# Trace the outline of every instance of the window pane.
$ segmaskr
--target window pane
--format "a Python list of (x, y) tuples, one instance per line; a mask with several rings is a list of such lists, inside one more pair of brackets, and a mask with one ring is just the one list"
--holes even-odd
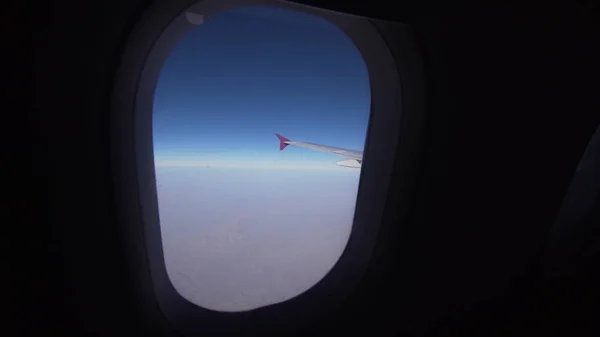
[(179, 42), (164, 65), (156, 89), (153, 118), (154, 147), (161, 230), (167, 271), (175, 288), (183, 297), (200, 306), (217, 311), (242, 311), (284, 301), (306, 291), (324, 277), (340, 257), (350, 236), (370, 107), (370, 90), (366, 67), (354, 44), (338, 27), (316, 16), (273, 7), (251, 6), (222, 12), (210, 18), (197, 21), (199, 25)]

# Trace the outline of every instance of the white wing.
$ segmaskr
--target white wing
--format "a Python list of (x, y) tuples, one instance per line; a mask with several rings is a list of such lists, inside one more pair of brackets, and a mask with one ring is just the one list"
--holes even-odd
[(275, 134), (280, 141), (280, 150), (285, 149), (288, 145), (292, 145), (312, 149), (318, 151), (330, 153), (346, 157), (347, 158), (352, 159), (355, 164), (349, 162), (351, 161), (346, 161), (338, 162), (338, 165), (345, 166), (356, 167), (360, 167), (362, 163), (363, 151), (352, 150), (336, 147), (312, 143), (306, 142), (300, 142), (292, 141), (278, 134)]

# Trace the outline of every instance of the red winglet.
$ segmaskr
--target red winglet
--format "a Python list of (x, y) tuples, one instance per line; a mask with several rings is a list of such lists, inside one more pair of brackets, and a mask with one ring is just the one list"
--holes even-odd
[(280, 151), (284, 149), (289, 145), (289, 144), (285, 143), (285, 142), (289, 142), (290, 140), (278, 134), (275, 134), (280, 141)]

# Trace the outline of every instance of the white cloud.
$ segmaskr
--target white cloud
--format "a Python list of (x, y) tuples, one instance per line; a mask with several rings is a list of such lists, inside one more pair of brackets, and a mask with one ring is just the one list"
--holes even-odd
[(335, 164), (335, 161), (322, 163), (279, 161), (216, 161), (197, 159), (162, 159), (158, 158), (154, 160), (157, 167), (204, 167), (227, 168), (260, 169), (280, 169), (303, 170), (348, 170), (352, 168), (346, 168)]
[(248, 310), (294, 297), (307, 290), (327, 274), (340, 257), (349, 237), (352, 223), (359, 174), (340, 174), (340, 172), (279, 170), (215, 169), (161, 166), (157, 170), (159, 211), (165, 259), (169, 276), (178, 292), (192, 302), (212, 310), (229, 311)]

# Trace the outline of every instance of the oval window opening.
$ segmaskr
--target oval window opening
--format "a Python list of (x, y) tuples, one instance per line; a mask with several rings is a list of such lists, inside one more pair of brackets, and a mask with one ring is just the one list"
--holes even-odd
[(350, 39), (335, 25), (319, 17), (282, 8), (263, 6), (249, 6), (223, 11), (207, 19), (196, 13), (187, 18), (197, 26), (176, 45), (162, 68), (155, 93), (153, 116), (153, 135), (160, 223), (165, 263), (170, 280), (181, 296), (198, 306), (217, 311), (244, 311), (285, 301), (308, 290), (326, 275), (340, 258), (351, 233), (371, 101), (367, 69), (359, 52)]

